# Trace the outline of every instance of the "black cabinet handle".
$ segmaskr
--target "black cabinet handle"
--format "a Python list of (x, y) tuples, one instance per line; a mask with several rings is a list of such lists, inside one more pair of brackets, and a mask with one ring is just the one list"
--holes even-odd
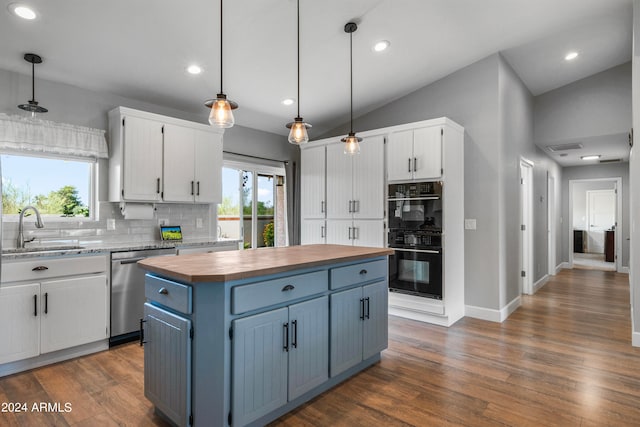
[(191, 181), (191, 194), (193, 197), (194, 193), (194, 181)]
[(37, 316), (37, 294), (34, 294), (34, 316), (38, 317)]
[(45, 306), (44, 313), (47, 314), (48, 314), (48, 293), (45, 293)]
[(44, 271), (48, 270), (48, 267), (44, 266), (37, 266), (32, 269), (32, 271)]
[(409, 158), (408, 161), (408, 172), (411, 172), (411, 158)]
[(360, 275), (364, 275), (368, 273), (366, 269), (362, 269), (359, 273)]
[(284, 339), (284, 343), (283, 350), (287, 352), (289, 351), (289, 325), (288, 323), (284, 323), (283, 325)]
[(157, 194), (161, 193), (160, 192), (160, 178), (157, 178)]
[(417, 158), (414, 157), (414, 172), (418, 171), (417, 170)]
[(146, 319), (145, 321), (142, 317), (140, 320), (139, 318), (139, 325), (140, 337), (139, 344), (141, 347), (147, 342), (145, 341), (144, 340), (144, 323), (146, 323)]
[(199, 196), (200, 194), (200, 181), (197, 181), (197, 188), (196, 195)]
[(292, 335), (293, 333), (292, 344), (292, 348), (297, 348), (297, 320), (294, 320), (290, 323), (292, 323), (292, 329), (293, 327)]
[(295, 289), (295, 287), (293, 285), (289, 284), (287, 285), (282, 288), (282, 292), (290, 291)]
[(166, 295), (169, 293), (167, 289), (163, 287), (158, 290), (158, 292), (159, 294)]
[(368, 297), (365, 298), (366, 306), (366, 312), (365, 317), (366, 319), (370, 319), (370, 298)]
[(360, 319), (363, 320), (364, 320), (365, 316), (364, 315), (364, 298), (361, 298), (360, 301)]

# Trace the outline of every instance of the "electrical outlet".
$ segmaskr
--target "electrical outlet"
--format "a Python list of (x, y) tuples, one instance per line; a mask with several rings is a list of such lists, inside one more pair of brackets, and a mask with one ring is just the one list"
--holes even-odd
[(165, 218), (162, 218), (158, 220), (160, 226), (163, 226), (168, 225), (169, 221), (169, 220)]
[(108, 230), (112, 231), (116, 229), (116, 223), (115, 219), (111, 218), (110, 218), (106, 220), (107, 230)]
[(203, 219), (201, 218), (196, 218), (196, 228), (203, 228)]
[(477, 224), (476, 219), (465, 219), (464, 222), (465, 229), (470, 230), (476, 230), (476, 228)]

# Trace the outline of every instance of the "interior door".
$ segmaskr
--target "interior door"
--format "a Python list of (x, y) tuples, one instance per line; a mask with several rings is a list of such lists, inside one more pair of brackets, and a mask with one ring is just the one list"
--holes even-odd
[(616, 197), (615, 190), (597, 190), (587, 191), (587, 210), (588, 224), (587, 251), (590, 253), (604, 253), (604, 232), (615, 228), (616, 206)]

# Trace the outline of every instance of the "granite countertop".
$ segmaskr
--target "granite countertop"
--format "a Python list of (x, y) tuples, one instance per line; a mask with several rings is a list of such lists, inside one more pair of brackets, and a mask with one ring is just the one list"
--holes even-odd
[(23, 249), (8, 249), (2, 252), (2, 260), (29, 258), (38, 257), (46, 257), (100, 253), (120, 252), (125, 251), (156, 249), (168, 249), (188, 247), (207, 246), (222, 246), (237, 245), (238, 240), (218, 240), (218, 241), (194, 239), (192, 240), (177, 242), (160, 241), (134, 242), (81, 242), (77, 245), (58, 245), (28, 246)]
[(148, 258), (137, 263), (140, 267), (167, 277), (190, 283), (205, 282), (222, 282), (260, 276), (333, 263), (364, 259), (394, 254), (393, 249), (322, 244), (311, 245), (252, 249), (240, 251), (231, 251), (189, 255), (181, 256), (179, 261), (173, 257), (164, 257)]

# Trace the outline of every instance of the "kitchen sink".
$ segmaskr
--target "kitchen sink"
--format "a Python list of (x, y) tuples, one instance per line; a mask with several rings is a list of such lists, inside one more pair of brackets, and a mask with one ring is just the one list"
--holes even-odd
[(17, 248), (3, 249), (1, 254), (12, 254), (33, 253), (52, 252), (56, 252), (68, 250), (73, 250), (84, 249), (84, 246), (72, 245), (61, 245), (59, 246), (47, 246), (35, 247)]

